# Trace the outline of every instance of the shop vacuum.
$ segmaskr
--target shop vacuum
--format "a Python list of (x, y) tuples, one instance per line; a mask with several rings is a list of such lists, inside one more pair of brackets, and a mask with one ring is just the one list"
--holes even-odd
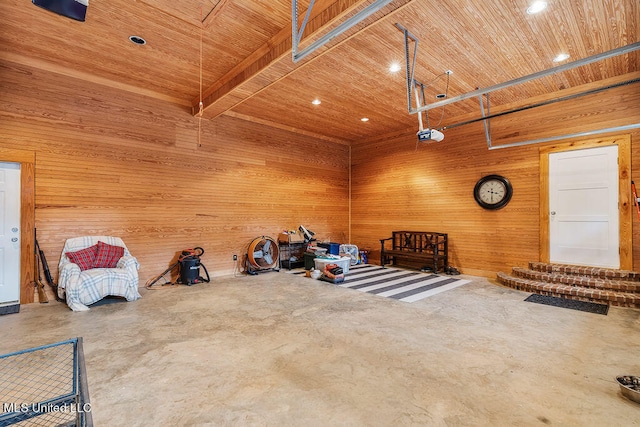
[[(210, 282), (210, 278), (207, 269), (201, 262), (200, 258), (204, 253), (204, 249), (200, 247), (194, 247), (196, 248), (183, 250), (179, 259), (179, 278), (178, 283), (189, 285), (205, 282)], [(206, 279), (200, 276), (200, 267), (202, 267), (206, 275)]]
[[(150, 288), (163, 277), (177, 267), (179, 267), (179, 272), (176, 284), (182, 284), (190, 286), (199, 283), (206, 282), (210, 282), (210, 277), (205, 265), (201, 263), (201, 257), (204, 253), (204, 249), (200, 247), (194, 247), (196, 248), (182, 250), (177, 262), (175, 263), (154, 279), (145, 287)], [(207, 278), (205, 278), (200, 275), (200, 268), (202, 268)], [(172, 284), (170, 281), (163, 284)]]

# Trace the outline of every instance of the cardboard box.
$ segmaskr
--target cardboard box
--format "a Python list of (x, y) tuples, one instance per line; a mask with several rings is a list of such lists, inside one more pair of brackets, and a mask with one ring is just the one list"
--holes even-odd
[(285, 233), (280, 233), (278, 237), (278, 241), (282, 243), (303, 243), (305, 239), (304, 240), (304, 236), (300, 232), (296, 230), (297, 231), (293, 234)]

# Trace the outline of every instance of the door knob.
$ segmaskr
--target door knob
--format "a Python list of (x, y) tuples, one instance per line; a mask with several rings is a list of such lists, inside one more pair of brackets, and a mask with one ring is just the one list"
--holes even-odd
[(552, 216), (556, 214), (556, 212), (555, 211), (551, 211), (550, 213)]
[(15, 242), (14, 243), (18, 241), (18, 238), (14, 237), (15, 238), (11, 238), (11, 242)]

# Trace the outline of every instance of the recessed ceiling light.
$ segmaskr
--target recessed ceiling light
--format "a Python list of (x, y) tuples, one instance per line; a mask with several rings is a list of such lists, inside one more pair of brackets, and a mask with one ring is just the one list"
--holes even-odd
[(389, 67), (389, 71), (393, 73), (397, 72), (401, 70), (401, 67), (399, 63), (395, 62), (393, 62)]
[(369, 120), (369, 118), (365, 117), (361, 118), (361, 121), (364, 122), (368, 122)]
[(144, 38), (137, 36), (132, 35), (132, 36), (129, 37), (129, 39), (132, 43), (140, 45), (144, 45), (146, 44), (146, 40)]
[(315, 98), (312, 102), (313, 105), (317, 105), (321, 104), (321, 101), (320, 100), (316, 98), (316, 100)]
[(553, 60), (553, 62), (561, 62), (567, 60), (570, 56), (571, 55), (564, 53), (560, 53), (562, 54), (558, 54)]
[(544, 1), (535, 1), (526, 9), (526, 13), (529, 14), (535, 14), (540, 12), (546, 8), (548, 4)]

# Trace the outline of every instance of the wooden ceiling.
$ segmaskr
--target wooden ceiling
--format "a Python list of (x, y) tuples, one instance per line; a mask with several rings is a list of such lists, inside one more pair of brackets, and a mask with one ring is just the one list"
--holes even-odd
[[(3, 0), (0, 4), (3, 23), (0, 29), (0, 58), (174, 102), (196, 114), (202, 98), (205, 119), (224, 114), (270, 124), (335, 141), (349, 142), (402, 131), (417, 126), (417, 116), (408, 114), (404, 65), (404, 37), (394, 24), (405, 26), (419, 41), (415, 78), (430, 85), (427, 92), (428, 99), (446, 91), (446, 70), (451, 70), (448, 93), (451, 97), (557, 66), (552, 60), (558, 53), (567, 52), (573, 61), (640, 41), (640, 6), (636, 0), (548, 0), (548, 9), (536, 15), (525, 14), (530, 0), (396, 0), (297, 64), (291, 60), (291, 2), (287, 0), (90, 0), (85, 22), (79, 22), (51, 13), (22, 0)], [(525, 103), (528, 98), (640, 70), (640, 54), (636, 51), (491, 94), (492, 109), (511, 103)], [(374, 0), (316, 0), (303, 47), (367, 5)], [(478, 99), (460, 102), (429, 112), (431, 123), (449, 124), (464, 116), (479, 116)], [(394, 74), (387, 70), (393, 60), (403, 64), (403, 70)], [(145, 46), (135, 45), (127, 38), (134, 34), (148, 41)], [(310, 3), (300, 0), (300, 13), (304, 12)], [(323, 102), (319, 105), (310, 104), (315, 97)]]

